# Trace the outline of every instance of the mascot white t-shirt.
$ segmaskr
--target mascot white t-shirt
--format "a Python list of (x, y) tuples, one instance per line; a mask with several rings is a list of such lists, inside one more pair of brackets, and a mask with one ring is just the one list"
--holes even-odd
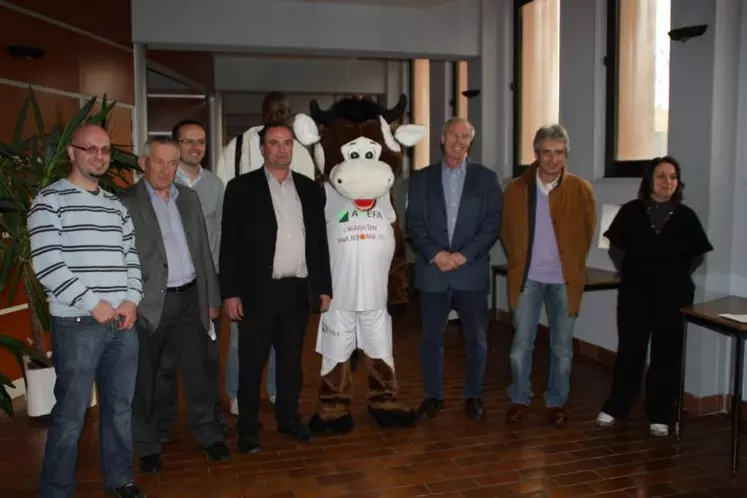
[(387, 310), (388, 280), (389, 271), (395, 248), (394, 232), (392, 226), (396, 216), (389, 194), (378, 198), (372, 208), (366, 210), (358, 208), (355, 203), (339, 194), (329, 183), (325, 183), (326, 204), (325, 209), (333, 286), (335, 293), (328, 311), (322, 315), (317, 336), (317, 351), (325, 357), (330, 368), (337, 362), (345, 362), (356, 347), (363, 349), (369, 357), (390, 361), (391, 347), (391, 318)]

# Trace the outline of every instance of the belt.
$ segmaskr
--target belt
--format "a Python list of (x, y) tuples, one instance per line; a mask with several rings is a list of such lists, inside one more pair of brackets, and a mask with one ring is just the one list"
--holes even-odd
[(166, 291), (170, 293), (181, 293), (186, 291), (193, 287), (196, 283), (196, 279), (195, 279), (190, 282), (180, 286), (172, 287), (167, 287)]

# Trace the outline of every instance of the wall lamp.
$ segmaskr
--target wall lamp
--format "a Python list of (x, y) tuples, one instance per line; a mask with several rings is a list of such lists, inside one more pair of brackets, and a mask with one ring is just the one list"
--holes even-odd
[(43, 49), (35, 47), (26, 46), (18, 45), (10, 45), (6, 47), (8, 51), (12, 57), (21, 59), (30, 60), (37, 60), (43, 57), (45, 53)]

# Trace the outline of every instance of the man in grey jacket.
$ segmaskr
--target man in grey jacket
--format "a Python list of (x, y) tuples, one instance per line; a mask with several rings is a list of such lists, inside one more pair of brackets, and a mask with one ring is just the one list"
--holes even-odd
[(187, 401), (189, 424), (194, 437), (211, 460), (226, 460), (230, 455), (219, 424), (215, 417), (214, 404), (217, 386), (207, 357), (214, 337), (210, 336), (211, 320), (218, 317), (221, 297), (199, 197), (191, 188), (173, 184), (179, 161), (179, 144), (171, 139), (150, 139), (146, 145), (139, 164), (144, 171), (144, 178), (121, 194), (121, 200), (131, 214), (138, 242), (144, 287), (144, 297), (138, 307), (139, 360), (135, 399), (133, 403), (133, 434), (142, 472), (155, 473), (161, 470), (162, 443), (158, 435), (159, 405), (157, 398), (157, 372), (162, 355), (175, 356), (180, 369)]
[[(196, 192), (199, 198), (204, 216), (212, 260), (217, 274), (219, 270), (218, 262), (220, 242), (223, 199), (225, 188), (222, 181), (210, 170), (203, 168), (201, 164), (205, 156), (207, 145), (205, 128), (198, 121), (186, 120), (177, 124), (172, 131), (172, 137), (180, 146), (179, 164), (176, 174), (175, 183), (191, 188)], [(176, 377), (178, 357), (165, 355), (161, 359), (158, 372), (158, 392), (156, 396), (157, 402), (162, 405), (158, 409), (159, 416), (158, 425), (159, 436), (163, 442), (168, 442), (176, 416), (178, 403), (178, 386)], [(208, 359), (217, 386), (220, 375), (220, 365), (217, 347), (210, 347)], [(225, 433), (230, 431), (223, 415), (223, 403), (218, 389), (215, 399), (215, 416)], [(213, 319), (216, 341), (211, 341), (210, 346), (217, 346), (217, 336), (220, 330), (220, 317)]]

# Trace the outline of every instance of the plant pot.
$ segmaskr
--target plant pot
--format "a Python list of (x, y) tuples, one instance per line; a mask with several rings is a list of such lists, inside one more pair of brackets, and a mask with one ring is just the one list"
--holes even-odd
[[(24, 367), (26, 378), (26, 389), (27, 415), (33, 418), (49, 416), (56, 402), (54, 391), (56, 379), (56, 373), (54, 367), (47, 367), (39, 368), (34, 366), (30, 366), (29, 358), (24, 356)], [(92, 389), (90, 407), (96, 406), (97, 402), (96, 388), (95, 383)]]

